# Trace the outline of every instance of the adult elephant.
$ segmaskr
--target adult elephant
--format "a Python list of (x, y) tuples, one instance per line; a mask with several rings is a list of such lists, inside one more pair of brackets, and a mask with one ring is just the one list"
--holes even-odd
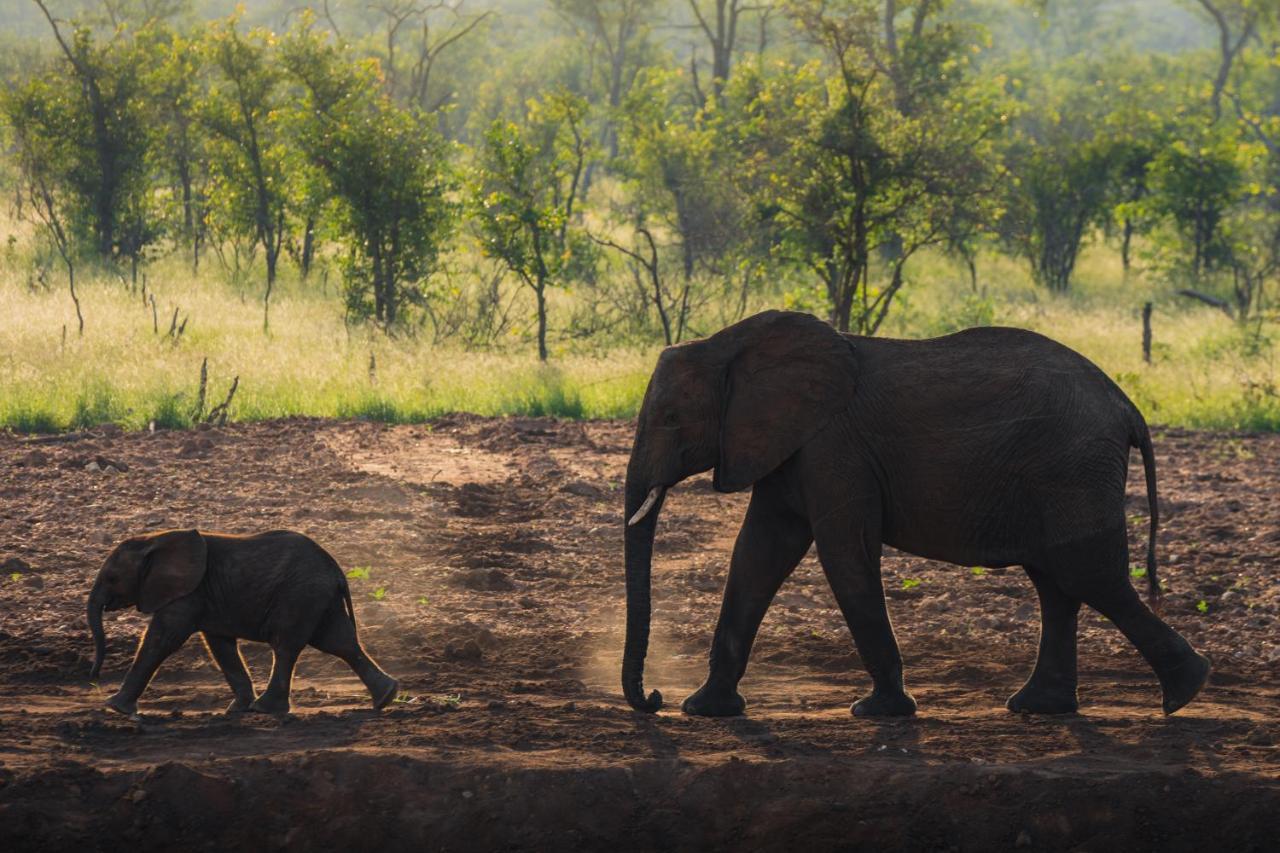
[(1028, 682), (1006, 703), (1014, 712), (1065, 713), (1077, 710), (1077, 615), (1083, 601), (1113, 621), (1153, 667), (1162, 687), (1164, 713), (1172, 713), (1193, 699), (1207, 678), (1210, 663), (1144, 605), (1130, 584), (1124, 498), (1130, 447), (1142, 451), (1151, 513), (1147, 566), (1151, 595), (1158, 596), (1154, 538), (1158, 524), (1154, 458), (1148, 428), (1139, 411), (1103, 372), (1078, 353), (1033, 332), (1001, 328), (974, 329), (923, 342), (845, 336), (808, 314), (766, 311), (700, 340), (664, 350), (643, 401), (625, 485), (627, 620), (622, 682), (626, 698), (635, 709), (654, 713), (663, 703), (657, 690), (645, 697), (642, 680), (650, 623), (650, 575), (656, 522), (667, 490), (688, 476), (714, 468), (714, 487), (720, 492), (753, 491), (734, 549), (705, 684), (682, 704), (689, 715), (741, 715), (746, 704), (737, 691), (759, 624), (779, 587), (815, 542), (817, 555), (873, 682), (872, 693), (851, 706), (855, 716), (910, 715), (917, 705), (904, 688), (902, 660), (885, 605), (880, 568), (882, 543), (922, 557), (971, 566), (1023, 566), (1040, 596), (1042, 627), (1038, 658)]

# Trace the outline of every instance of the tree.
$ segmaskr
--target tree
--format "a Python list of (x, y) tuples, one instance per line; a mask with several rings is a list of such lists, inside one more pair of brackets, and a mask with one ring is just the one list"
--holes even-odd
[(206, 135), (199, 121), (198, 107), (202, 94), (200, 87), (203, 70), (201, 46), (196, 38), (185, 36), (167, 27), (158, 25), (149, 27), (138, 34), (140, 56), (145, 58), (144, 80), (148, 118), (157, 132), (152, 156), (159, 172), (169, 184), (170, 231), (188, 243), (193, 271), (198, 271), (202, 247), (208, 235), (208, 196), (210, 176)]
[(424, 300), (424, 285), (438, 267), (440, 251), (450, 234), (455, 212), (447, 199), (449, 191), (443, 141), (425, 125), (424, 115), (397, 108), (382, 89), (373, 65), (354, 65), (346, 53), (304, 25), (285, 43), (285, 64), (306, 90), (298, 140), (338, 203), (336, 225), (348, 249), (344, 266), (348, 310), (360, 316), (371, 316), (388, 330), (403, 320), (403, 304)]
[[(464, 12), (465, 0), (382, 0), (368, 8), (383, 15), (384, 47), (380, 55), (386, 90), (391, 97), (434, 113), (455, 95), (453, 91), (435, 92), (432, 85), (433, 72), (442, 55), (491, 17), (491, 11), (468, 17)], [(400, 60), (402, 38), (410, 39), (407, 59)]]
[(600, 143), (611, 159), (618, 156), (617, 115), (640, 70), (650, 29), (650, 20), (660, 12), (666, 0), (551, 0), (555, 10), (574, 27), (580, 39), (586, 42), (591, 59), (591, 76), (600, 78), (606, 109)]
[[(735, 251), (745, 244), (746, 202), (731, 176), (738, 162), (725, 143), (718, 120), (731, 121), (726, 112), (691, 111), (680, 103), (681, 73), (646, 69), (625, 103), (620, 172), (627, 178), (632, 210), (628, 213), (637, 233), (645, 242), (638, 252), (614, 246), (648, 270), (654, 286), (654, 299), (669, 344), (680, 341), (686, 332), (694, 274), (701, 266), (720, 273)], [(659, 246), (648, 226), (659, 225), (661, 235), (673, 238), (681, 286), (670, 296), (670, 320), (657, 270)]]
[[(901, 21), (870, 0), (802, 0), (785, 6), (811, 41), (825, 52), (829, 77), (819, 63), (787, 68), (760, 83), (742, 124), (743, 144), (754, 167), (768, 173), (757, 191), (766, 226), (776, 230), (779, 251), (792, 262), (811, 269), (823, 283), (831, 321), (837, 328), (872, 335), (880, 328), (905, 280), (905, 265), (923, 247), (943, 243), (963, 216), (980, 216), (992, 196), (991, 141), (1002, 125), (994, 94), (964, 84), (963, 44), (959, 31), (935, 17), (941, 4), (921, 4), (921, 12), (903, 30)], [(885, 66), (891, 40), (902, 63), (894, 74)], [(887, 280), (873, 281), (873, 262), (885, 257)]]
[(70, 232), (64, 222), (68, 202), (60, 194), (63, 185), (60, 178), (67, 166), (64, 148), (58, 144), (63, 137), (49, 135), (44, 111), (56, 96), (47, 90), (47, 82), (37, 79), (4, 96), (0, 104), (8, 124), (13, 129), (19, 172), (19, 199), (27, 200), (22, 209), (30, 211), (61, 258), (67, 270), (69, 293), (75, 309), (79, 334), (83, 336), (84, 320), (75, 286), (75, 250)]
[(49, 80), (29, 79), (20, 100), (26, 105), (18, 117), (30, 123), (22, 136), (58, 165), (56, 170), (44, 170), (44, 180), (62, 185), (51, 197), (58, 197), (65, 208), (63, 217), (70, 243), (86, 242), (101, 259), (128, 258), (135, 266), (144, 250), (161, 235), (153, 214), (148, 169), (151, 139), (143, 111), (138, 55), (129, 41), (118, 37), (100, 45), (87, 28), (76, 25), (69, 40), (42, 0), (36, 0), (52, 31), (64, 61), (56, 65)]
[(580, 97), (560, 91), (528, 104), (523, 124), (498, 120), (489, 128), (478, 153), (472, 184), (474, 220), (485, 255), (501, 260), (534, 294), (536, 302), (538, 352), (540, 360), (547, 361), (547, 289), (583, 271), (593, 258), (592, 244), (574, 223), (575, 208), (590, 147), (584, 132), (588, 106)]
[(721, 105), (724, 88), (730, 78), (744, 15), (769, 9), (768, 0), (753, 4), (744, 0), (686, 0), (696, 22), (696, 27), (705, 38), (711, 54), (711, 91), (709, 96), (703, 91), (698, 75), (698, 64), (696, 52), (692, 60), (693, 84), (700, 104), (710, 103), (716, 106)]
[(269, 329), (270, 300), (277, 275), (278, 260), (285, 240), (290, 201), (291, 146), (285, 128), (282, 70), (275, 61), (275, 35), (262, 29), (240, 34), (236, 17), (212, 26), (205, 40), (208, 60), (216, 75), (201, 106), (200, 117), (212, 138), (213, 198), (218, 200), (217, 212), (231, 232), (247, 236), (263, 248), (266, 266), (266, 286), (264, 294), (264, 330)]

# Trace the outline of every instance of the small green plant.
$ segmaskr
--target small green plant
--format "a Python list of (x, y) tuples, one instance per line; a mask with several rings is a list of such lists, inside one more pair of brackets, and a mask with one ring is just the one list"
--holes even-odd
[(912, 578), (902, 580), (902, 590), (911, 590), (921, 585), (921, 580)]
[(418, 597), (417, 602), (418, 606), (429, 606), (429, 601), (427, 596), (423, 595)]
[(377, 586), (369, 595), (376, 601), (381, 601), (385, 599), (387, 592), (387, 588), (384, 586)]
[(371, 573), (371, 569), (367, 566), (362, 567), (356, 567), (350, 570), (346, 574), (347, 578), (353, 580), (369, 580)]
[(983, 577), (986, 573), (986, 568), (979, 566), (975, 566), (970, 569), (971, 573), (974, 577)]
[(1132, 578), (1139, 579), (1147, 577), (1148, 572), (1145, 567), (1131, 566), (1129, 573)]
[(21, 573), (17, 572), (12, 572), (10, 575), (10, 580), (17, 583), (21, 578)]
[(1197, 603), (1196, 608), (1201, 614), (1205, 614), (1209, 611), (1209, 606), (1207, 602), (1202, 599)]
[(435, 703), (441, 707), (449, 709), (457, 709), (461, 704), (461, 698), (460, 694), (443, 694), (433, 698)]

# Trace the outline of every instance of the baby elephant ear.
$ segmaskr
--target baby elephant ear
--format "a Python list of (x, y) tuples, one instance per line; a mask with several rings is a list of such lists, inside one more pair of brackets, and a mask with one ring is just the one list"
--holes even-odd
[(197, 530), (179, 530), (156, 534), (145, 551), (146, 566), (137, 607), (143, 613), (151, 613), (179, 598), (194, 592), (204, 577), (207, 560), (207, 544)]

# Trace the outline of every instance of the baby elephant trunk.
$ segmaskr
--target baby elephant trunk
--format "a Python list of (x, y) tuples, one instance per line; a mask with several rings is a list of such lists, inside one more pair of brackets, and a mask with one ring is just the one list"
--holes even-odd
[(88, 600), (87, 609), (87, 619), (93, 638), (95, 649), (95, 657), (90, 673), (90, 678), (95, 679), (99, 676), (106, 652), (106, 645), (102, 617), (105, 606), (105, 593), (101, 590), (101, 583), (95, 583)]

